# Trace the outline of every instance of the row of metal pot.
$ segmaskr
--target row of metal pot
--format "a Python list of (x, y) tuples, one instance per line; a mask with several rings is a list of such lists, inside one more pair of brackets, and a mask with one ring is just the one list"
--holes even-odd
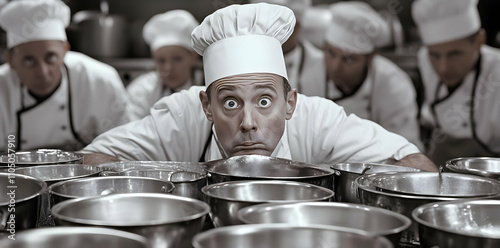
[[(135, 194), (121, 195), (116, 183), (100, 187), (90, 184), (81, 184), (75, 188), (85, 189), (92, 194), (115, 194), (92, 199), (78, 199), (65, 201), (53, 206), (52, 211), (57, 224), (103, 226), (125, 230), (133, 224), (143, 227), (147, 221), (158, 230), (159, 222), (171, 223), (172, 214), (178, 217), (194, 209), (207, 212), (216, 228), (207, 228), (203, 225), (206, 214), (188, 231), (193, 236), (185, 237), (175, 245), (175, 238), (164, 234), (149, 236), (146, 240), (157, 247), (232, 247), (249, 246), (257, 242), (262, 246), (266, 241), (274, 247), (280, 247), (281, 243), (300, 247), (301, 241), (323, 244), (342, 244), (346, 247), (389, 247), (401, 244), (410, 245), (449, 247), (496, 247), (500, 239), (498, 232), (500, 221), (494, 210), (499, 207), (500, 203), (494, 200), (475, 200), (474, 198), (499, 198), (499, 181), (477, 176), (453, 173), (399, 172), (395, 171), (416, 171), (412, 168), (375, 164), (345, 163), (323, 168), (293, 161), (259, 156), (240, 156), (204, 164), (167, 162), (122, 162), (99, 165), (98, 169), (105, 171), (108, 180), (125, 180), (131, 176), (152, 176), (173, 181), (174, 187), (170, 193), (175, 194), (180, 179), (185, 183), (200, 182), (194, 191), (180, 191), (176, 194), (190, 197), (188, 202), (202, 202), (208, 209), (190, 206), (177, 211), (174, 206), (184, 206), (180, 203), (161, 205), (158, 201), (171, 201), (168, 186), (160, 190), (162, 200), (148, 200), (144, 198), (129, 201)], [(493, 163), (494, 158), (471, 159), (461, 160), (453, 164), (462, 163), (461, 168), (484, 166), (484, 162)], [(149, 192), (129, 182), (121, 184), (130, 191)], [(168, 229), (178, 237), (185, 233), (186, 228)], [(97, 183), (105, 177), (74, 179)], [(118, 220), (129, 224), (120, 226), (106, 225)], [(78, 204), (83, 204), (88, 211), (76, 211)], [(305, 201), (342, 201), (347, 203), (319, 202), (311, 203)], [(294, 240), (300, 234), (307, 235), (308, 239)], [(351, 240), (368, 240), (369, 246)], [(114, 199), (109, 203), (97, 203), (102, 199)], [(243, 223), (250, 224), (227, 227), (223, 226)], [(280, 236), (293, 243), (281, 242)], [(151, 209), (151, 205), (160, 205), (159, 209)], [(290, 180), (286, 181), (254, 181), (261, 180)], [(61, 216), (59, 208), (72, 210), (63, 211)], [(65, 204), (77, 204), (64, 208)], [(49, 199), (56, 198), (55, 192)], [(381, 171), (394, 171), (389, 174)], [(283, 223), (278, 226), (270, 223)], [(123, 203), (117, 204), (122, 198)]]

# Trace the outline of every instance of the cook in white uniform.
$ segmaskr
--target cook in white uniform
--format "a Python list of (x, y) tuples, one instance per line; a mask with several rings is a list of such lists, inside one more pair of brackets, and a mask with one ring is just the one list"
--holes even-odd
[(418, 119), (418, 108), (416, 100), (416, 90), (409, 76), (393, 62), (377, 54), (376, 50), (388, 43), (390, 38), (389, 27), (377, 12), (369, 5), (363, 2), (352, 1), (336, 3), (331, 5), (332, 20), (326, 33), (324, 46), (326, 73), (326, 79), (315, 87), (322, 89), (322, 95), (332, 100), (339, 105), (343, 107), (347, 114), (353, 113), (360, 117), (374, 121), (389, 131), (402, 135), (423, 150), (423, 145), (420, 139)]
[(127, 110), (127, 101), (126, 91), (116, 70), (85, 55), (68, 51), (69, 47), (65, 33), (65, 26), (69, 25), (70, 9), (60, 0), (49, 0), (29, 1), (11, 1), (0, 10), (0, 26), (7, 31), (7, 63), (0, 66), (0, 151), (7, 151), (8, 140), (16, 141), (16, 150), (27, 150), (39, 148), (58, 148), (66, 150), (79, 150), (91, 142), (93, 138), (105, 131), (129, 121)]
[(193, 85), (202, 85), (201, 70), (197, 70), (197, 66), (199, 61), (199, 56), (193, 49), (191, 45), (191, 33), (195, 27), (199, 25), (197, 21), (188, 11), (182, 10), (173, 10), (153, 16), (145, 25), (143, 29), (143, 35), (144, 39), (150, 47), (156, 66), (156, 70), (142, 75), (129, 84), (127, 88), (132, 105), (132, 114), (134, 119), (138, 119), (142, 118), (150, 113), (150, 109), (156, 101), (163, 97), (182, 90), (187, 89)]
[(426, 142), (428, 146), (428, 155), (434, 162), (443, 165), (446, 160), (458, 157), (483, 156), (500, 156), (500, 129), (497, 124), (500, 119), (500, 50), (485, 45), (485, 32), (481, 27), (476, 0), (459, 0), (455, 1), (439, 0), (421, 0), (415, 2), (413, 6), (413, 17), (419, 29), (424, 46), (418, 53), (419, 66), (425, 90), (425, 98), (421, 113), (421, 124), (433, 131)]
[(206, 87), (192, 87), (188, 90), (163, 98), (154, 105), (150, 115), (141, 120), (113, 129), (96, 138), (83, 152), (96, 154), (86, 155), (84, 163), (95, 164), (121, 159), (130, 160), (207, 161), (236, 155), (257, 154), (284, 158), (316, 164), (343, 162), (347, 161), (374, 162), (397, 160), (400, 164), (435, 171), (435, 166), (412, 144), (401, 136), (387, 131), (375, 123), (353, 115), (347, 116), (341, 107), (329, 100), (318, 97), (309, 97), (299, 94), (289, 87), (281, 45), (293, 32), (295, 20), (292, 10), (282, 6), (260, 3), (258, 4), (234, 5), (218, 10), (207, 17), (192, 33), (193, 46), (199, 54), (203, 54)]
[(250, 3), (256, 3), (263, 2), (280, 5), (290, 8), (293, 12), (296, 18), (296, 23), (292, 34), (282, 46), (288, 76), (288, 80), (292, 88), (296, 89), (300, 93), (311, 96), (317, 96), (317, 89), (309, 87), (309, 85), (317, 81), (324, 81), (323, 74), (324, 76), (323, 55), (321, 50), (316, 47), (308, 40), (303, 37), (301, 33), (302, 32), (301, 21), (305, 11), (311, 6), (311, 0), (250, 0)]

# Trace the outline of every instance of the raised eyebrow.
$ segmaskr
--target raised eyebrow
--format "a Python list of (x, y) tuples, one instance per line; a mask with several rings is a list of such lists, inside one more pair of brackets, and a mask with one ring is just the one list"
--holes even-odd
[(276, 88), (276, 87), (270, 85), (260, 84), (259, 84), (254, 86), (256, 87), (254, 88), (259, 89), (269, 89), (275, 92), (279, 91)]
[(235, 87), (231, 86), (223, 86), (221, 87), (216, 89), (217, 94), (219, 94), (223, 92), (231, 92), (235, 90)]

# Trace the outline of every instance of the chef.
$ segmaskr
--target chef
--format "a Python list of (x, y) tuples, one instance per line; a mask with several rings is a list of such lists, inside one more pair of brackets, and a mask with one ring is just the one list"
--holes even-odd
[(500, 130), (498, 126), (500, 115), (500, 51), (484, 44), (486, 35), (480, 24), (480, 19), (477, 9), (477, 0), (459, 0), (455, 1), (439, 0), (421, 0), (414, 2), (412, 13), (419, 30), (424, 46), (418, 53), (418, 62), (425, 91), (425, 98), (421, 113), (421, 124), (432, 131), (427, 141), (429, 157), (436, 163), (442, 165), (446, 160), (458, 157), (483, 156), (500, 156)]
[(282, 6), (261, 3), (257, 4), (233, 5), (218, 10), (207, 17), (191, 34), (194, 50), (203, 55), (206, 87), (192, 87), (188, 90), (163, 98), (154, 105), (150, 115), (145, 118), (111, 130), (99, 136), (85, 149), (85, 163), (94, 164), (119, 160), (209, 161), (237, 155), (256, 154), (277, 157), (316, 164), (334, 163), (347, 161), (370, 162), (392, 161), (402, 165), (416, 167), (428, 170), (436, 170), (435, 166), (416, 147), (401, 136), (387, 131), (377, 124), (353, 115), (348, 116), (341, 107), (326, 99), (317, 97), (306, 97), (290, 87), (287, 80), (287, 74), (281, 46), (293, 32), (295, 20), (292, 10)]
[(0, 151), (7, 151), (8, 145), (15, 140), (15, 150), (27, 150), (41, 148), (58, 148), (66, 150), (79, 150), (91, 142), (94, 137), (109, 129), (128, 122), (126, 91), (115, 69), (77, 52), (70, 52), (64, 28), (69, 24), (70, 10), (61, 0), (24, 0), (8, 2), (0, 11), (0, 25), (7, 33), (7, 63), (0, 66)]
[(423, 150), (423, 145), (420, 139), (417, 115), (418, 111), (415, 88), (409, 76), (393, 62), (377, 54), (376, 50), (389, 42), (390, 34), (389, 27), (377, 12), (369, 5), (363, 2), (352, 1), (332, 4), (331, 8), (332, 20), (326, 32), (324, 50), (326, 71), (326, 83), (316, 86), (322, 89), (323, 95), (343, 107), (347, 114), (353, 113), (360, 117), (374, 121), (389, 131), (402, 135)]
[(256, 3), (263, 2), (280, 5), (290, 8), (293, 12), (296, 18), (296, 23), (294, 29), (294, 31), (288, 40), (282, 45), (289, 82), (292, 88), (296, 89), (300, 93), (311, 96), (316, 96), (319, 94), (318, 89), (308, 86), (317, 81), (323, 81), (324, 70), (323, 61), (323, 55), (321, 50), (316, 47), (308, 40), (303, 37), (301, 33), (302, 29), (302, 21), (305, 11), (311, 7), (311, 0), (250, 0), (250, 3)]
[(199, 25), (198, 21), (187, 11), (183, 10), (172, 10), (164, 13), (153, 16), (145, 25), (143, 29), (143, 35), (144, 39), (150, 47), (156, 66), (156, 70), (142, 75), (129, 84), (127, 88), (132, 104), (132, 114), (134, 119), (139, 119), (149, 114), (150, 109), (156, 101), (163, 97), (188, 88), (193, 85), (202, 85), (202, 71), (196, 69), (199, 61), (199, 56), (193, 49), (191, 45), (191, 33), (195, 27)]

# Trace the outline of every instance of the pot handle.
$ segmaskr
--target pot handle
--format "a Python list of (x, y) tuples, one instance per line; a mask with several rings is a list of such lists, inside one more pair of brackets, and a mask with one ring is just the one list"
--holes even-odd
[(368, 170), (373, 169), (373, 165), (369, 164), (366, 166), (367, 167), (363, 169), (361, 173), (361, 175), (364, 175)]
[(6, 230), (7, 226), (7, 221), (10, 214), (9, 214), (8, 210), (4, 209), (5, 208), (0, 208), (0, 231)]
[(167, 181), (172, 182), (172, 177), (174, 174), (184, 172), (182, 171), (170, 171), (167, 175)]
[(121, 172), (107, 171), (103, 171), (99, 173), (99, 176), (118, 176), (120, 173)]

